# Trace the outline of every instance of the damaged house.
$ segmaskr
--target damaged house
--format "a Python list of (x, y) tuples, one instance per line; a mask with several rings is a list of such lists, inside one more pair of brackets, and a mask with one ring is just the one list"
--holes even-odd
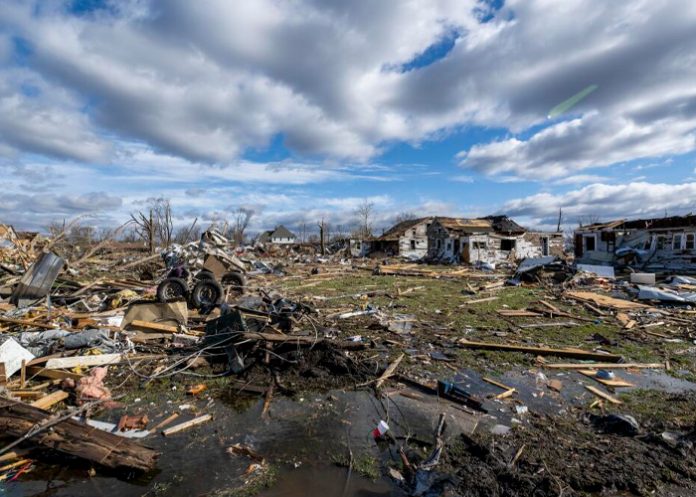
[(519, 260), (524, 258), (563, 254), (563, 234), (559, 232), (535, 232), (527, 230), (508, 217), (503, 215), (472, 219), (460, 218), (435, 218), (428, 229), (428, 257), (433, 260), (470, 263), (492, 263)]
[(359, 257), (374, 253), (380, 253), (389, 256), (399, 256), (414, 259), (419, 259), (428, 255), (428, 239), (427, 230), (433, 218), (428, 217), (402, 221), (392, 227), (380, 236), (367, 240), (351, 240), (351, 255)]
[(696, 272), (696, 215), (690, 215), (626, 221), (620, 220), (604, 223), (597, 223), (580, 227), (575, 231), (574, 246), (576, 262), (586, 264), (612, 265), (618, 267), (628, 266), (642, 270), (667, 270)]

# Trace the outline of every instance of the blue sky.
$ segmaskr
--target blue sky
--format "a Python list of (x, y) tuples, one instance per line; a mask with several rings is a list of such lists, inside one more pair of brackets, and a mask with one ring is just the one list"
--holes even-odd
[[(223, 221), (239, 206), (254, 212), (250, 229), (258, 231), (282, 222), (291, 227), (324, 219), (347, 230), (356, 222), (355, 208), (365, 201), (373, 203), (376, 228), (388, 226), (398, 214), (468, 216), (507, 213), (528, 226), (554, 228), (560, 207), (566, 228), (587, 217), (630, 218), (693, 212), (696, 195), (696, 61), (696, 5), (686, 0), (615, 2), (518, 0), (487, 2), (472, 0), (345, 2), (312, 0), (284, 3), (267, 0), (245, 3), (222, 1), (95, 0), (38, 2), (7, 0), (0, 7), (0, 181), (3, 193), (0, 220), (24, 228), (43, 228), (53, 221), (82, 215), (86, 224), (115, 226), (154, 197), (170, 198), (178, 223)], [(549, 118), (550, 110), (587, 88), (595, 89), (560, 114)]]

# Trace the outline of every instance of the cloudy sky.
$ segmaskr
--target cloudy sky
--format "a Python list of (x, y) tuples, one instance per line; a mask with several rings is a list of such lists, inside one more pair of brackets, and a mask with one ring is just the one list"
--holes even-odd
[(552, 227), (561, 207), (568, 226), (587, 215), (604, 219), (696, 212), (696, 3), (692, 0), (507, 0), (265, 0), (243, 1), (215, 0), (0, 0), (0, 220), (24, 228), (43, 228), (52, 220), (87, 214), (96, 225), (117, 224), (151, 197), (170, 198), (179, 224), (220, 219), (239, 206), (255, 210), (252, 229), (257, 230), (282, 222), (292, 227), (302, 220), (313, 224), (323, 216), (336, 225), (352, 223), (356, 206), (366, 199), (374, 204), (377, 225), (387, 225), (398, 212), (476, 216), (504, 212), (529, 226)]

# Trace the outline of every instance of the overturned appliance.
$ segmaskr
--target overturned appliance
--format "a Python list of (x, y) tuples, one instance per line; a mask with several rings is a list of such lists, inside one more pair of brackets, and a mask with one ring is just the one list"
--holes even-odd
[(25, 273), (15, 288), (10, 298), (10, 302), (18, 306), (49, 295), (54, 282), (57, 278), (65, 263), (63, 259), (51, 252), (47, 252), (42, 254), (32, 266)]

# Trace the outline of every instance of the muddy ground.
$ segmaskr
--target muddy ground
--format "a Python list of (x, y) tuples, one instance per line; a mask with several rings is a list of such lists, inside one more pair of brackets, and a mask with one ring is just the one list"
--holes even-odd
[[(397, 450), (402, 447), (413, 465), (425, 459), (433, 448), (435, 427), (440, 414), (446, 414), (446, 442), (443, 455), (420, 495), (501, 496), (696, 496), (696, 471), (692, 441), (696, 420), (696, 351), (688, 324), (681, 328), (670, 325), (624, 331), (611, 315), (599, 316), (573, 301), (563, 299), (557, 286), (508, 287), (470, 292), (496, 279), (486, 275), (453, 279), (373, 275), (367, 270), (322, 269), (318, 275), (310, 275), (311, 267), (297, 267), (284, 277), (263, 277), (257, 285), (315, 306), (317, 313), (306, 333), (326, 333), (344, 339), (355, 336), (369, 347), (363, 351), (315, 350), (297, 357), (297, 362), (271, 368), (257, 364), (230, 386), (230, 377), (207, 378), (219, 371), (213, 366), (195, 371), (198, 376), (181, 376), (144, 382), (125, 367), (113, 368), (108, 380), (126, 407), (100, 416), (114, 420), (122, 414), (148, 414), (155, 422), (178, 410), (186, 418), (198, 413), (213, 413), (213, 422), (170, 438), (151, 436), (144, 442), (163, 452), (156, 473), (149, 475), (112, 475), (78, 462), (42, 458), (28, 478), (3, 488), (10, 495), (198, 495), (203, 496), (270, 495), (416, 495), (415, 485)], [(617, 373), (636, 386), (608, 391), (622, 401), (621, 405), (601, 404), (584, 386), (603, 386), (573, 371), (543, 369), (535, 356), (519, 353), (469, 350), (457, 347), (457, 339), (601, 350), (622, 356), (629, 362), (670, 362), (669, 371), (631, 370)], [(406, 354), (397, 372), (420, 383), (436, 380), (453, 381), (484, 401), (486, 415), (414, 388), (393, 377), (377, 392), (370, 383), (401, 353)], [(499, 309), (524, 309), (543, 299), (583, 320), (573, 325), (552, 325), (569, 319), (511, 318), (497, 315)], [(636, 433), (619, 435), (600, 421), (608, 414), (631, 414), (640, 426)], [(339, 319), (326, 316), (363, 309), (379, 308), (382, 317), (407, 316), (411, 328), (392, 328), (375, 314)], [(262, 398), (240, 393), (239, 382), (262, 386), (276, 383), (276, 393), (265, 416)], [(226, 450), (233, 443), (247, 444), (265, 459), (263, 471), (249, 473), (252, 462)], [(380, 419), (389, 419), (393, 439), (376, 443), (369, 434)], [(492, 398), (503, 390), (481, 380), (485, 375), (517, 390), (507, 399)], [(208, 386), (203, 395), (193, 398), (185, 393), (187, 386), (202, 382)], [(560, 393), (547, 388), (550, 378), (562, 382)], [(497, 298), (479, 303), (466, 302), (487, 297)]]

